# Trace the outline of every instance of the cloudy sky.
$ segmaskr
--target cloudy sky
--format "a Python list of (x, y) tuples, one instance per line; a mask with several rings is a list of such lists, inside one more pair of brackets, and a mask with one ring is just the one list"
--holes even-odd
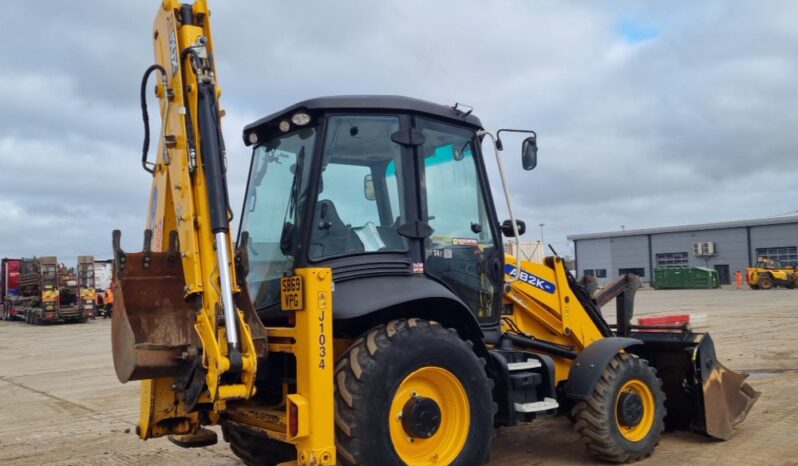
[[(542, 222), (546, 241), (567, 252), (566, 235), (579, 233), (775, 216), (798, 210), (798, 159), (795, 148), (798, 119), (798, 3), (792, 1), (614, 2), (539, 1), (400, 1), (271, 2), (267, 1), (211, 1), (217, 62), (227, 116), (224, 120), (234, 206), (240, 206), (250, 154), (239, 137), (243, 125), (301, 99), (323, 95), (354, 94), (403, 94), (446, 104), (469, 103), (488, 128), (529, 127), (539, 132), (540, 160), (537, 170), (523, 173), (514, 144), (505, 154), (518, 216), (534, 227), (526, 238), (537, 239)], [(142, 131), (138, 95), (141, 72), (152, 62), (151, 27), (158, 1), (131, 0), (63, 2), (33, 1), (4, 3), (0, 21), (0, 247), (0, 256), (57, 255), (70, 262), (80, 253), (109, 258), (111, 229), (122, 228), (125, 249), (139, 250), (146, 216), (150, 178), (139, 166)], [(493, 187), (498, 202), (501, 187)]]

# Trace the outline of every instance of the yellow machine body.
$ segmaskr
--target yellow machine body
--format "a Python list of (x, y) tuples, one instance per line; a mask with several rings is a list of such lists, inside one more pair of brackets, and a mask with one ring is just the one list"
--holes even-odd
[[(509, 290), (505, 292), (504, 301), (512, 305), (512, 314), (508, 316), (523, 333), (533, 335), (538, 339), (574, 348), (577, 353), (603, 337), (567, 283), (567, 272), (561, 259), (557, 256), (550, 258), (554, 267), (541, 263), (526, 261), (521, 261), (521, 272), (518, 277), (507, 277), (511, 282)], [(556, 366), (555, 376), (557, 382), (567, 380), (573, 360), (562, 358), (554, 358)], [(535, 285), (541, 283), (539, 279), (554, 285), (554, 292), (548, 292)], [(509, 255), (505, 257), (505, 264), (514, 264), (517, 260)], [(510, 330), (505, 319), (504, 330)], [(536, 277), (529, 281), (525, 276)]]
[(746, 278), (750, 287), (756, 289), (769, 289), (775, 286), (782, 286), (790, 288), (798, 287), (798, 269), (782, 265), (780, 262), (765, 258), (759, 258), (754, 267), (750, 267), (746, 269)]
[[(153, 178), (143, 252), (131, 253), (121, 251), (119, 233), (114, 233), (115, 267), (112, 336), (115, 368), (120, 381), (141, 380), (140, 416), (137, 433), (143, 440), (169, 435), (190, 439), (201, 434), (203, 425), (218, 424), (294, 445), (298, 464), (334, 465), (337, 459), (335, 436), (335, 363), (353, 340), (333, 337), (333, 277), (330, 268), (296, 268), (281, 278), (281, 310), (289, 323), (283, 326), (265, 326), (253, 307), (246, 285), (237, 275), (237, 267), (247, 260), (235, 254), (228, 222), (224, 241), (219, 241), (219, 229), (212, 227), (211, 187), (206, 179), (206, 157), (201, 148), (210, 135), (203, 134), (200, 104), (200, 83), (214, 82), (214, 109), (219, 109), (220, 90), (214, 65), (210, 13), (205, 0), (186, 5), (174, 0), (163, 0), (155, 20), (153, 32), (155, 62), (164, 72), (156, 87), (162, 124), (155, 163), (150, 164)], [(503, 295), (503, 331), (554, 345), (572, 357), (553, 356), (555, 384), (567, 383), (575, 370), (575, 356), (613, 334), (586, 309), (583, 295), (578, 297), (560, 257), (549, 257), (542, 263), (523, 261), (515, 271), (516, 258), (505, 256), (507, 286)], [(705, 373), (705, 392), (717, 398), (744, 388), (743, 378), (721, 367)], [(283, 377), (279, 401), (258, 396), (255, 383), (269, 377), (267, 366), (270, 355), (279, 355), (289, 374)], [(750, 392), (748, 398), (727, 397), (737, 402), (734, 409), (716, 405), (705, 424), (717, 422), (718, 433), (744, 418), (756, 395)], [(234, 323), (224, 318), (222, 279), (230, 276), (235, 303)], [(240, 361), (228, 343), (234, 325), (240, 336)], [(496, 350), (495, 344), (475, 338), (485, 353)], [(690, 345), (711, 347), (711, 341), (698, 339)], [(228, 263), (220, 264), (220, 247), (227, 251)], [(704, 363), (697, 348), (690, 363)], [(199, 74), (194, 72), (199, 60), (206, 64)]]

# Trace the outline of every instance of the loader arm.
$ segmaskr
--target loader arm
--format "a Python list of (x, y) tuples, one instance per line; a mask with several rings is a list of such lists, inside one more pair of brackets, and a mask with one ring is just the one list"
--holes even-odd
[[(206, 403), (222, 410), (228, 400), (248, 399), (253, 395), (258, 356), (266, 356), (266, 334), (248, 300), (240, 299), (233, 265), (225, 155), (220, 122), (223, 113), (218, 101), (221, 94), (215, 67), (210, 12), (204, 0), (185, 6), (174, 0), (164, 0), (158, 10), (153, 31), (155, 64), (146, 71), (142, 84), (142, 106), (146, 130), (142, 165), (153, 177), (143, 252), (127, 253), (120, 249), (118, 231), (114, 233), (116, 307), (113, 314), (112, 329), (115, 368), (120, 381), (142, 380), (139, 434), (143, 439), (170, 434), (190, 434), (199, 432), (201, 419), (195, 407)], [(154, 77), (162, 130), (156, 140), (157, 157), (153, 163), (147, 160), (149, 134), (146, 95), (149, 76)]]

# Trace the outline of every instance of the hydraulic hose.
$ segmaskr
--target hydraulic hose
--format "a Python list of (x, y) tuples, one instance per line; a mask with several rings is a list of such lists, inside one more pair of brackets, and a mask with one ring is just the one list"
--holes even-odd
[(142, 78), (140, 92), (140, 96), (142, 115), (144, 126), (144, 138), (142, 152), (142, 166), (144, 170), (154, 175), (154, 169), (149, 167), (154, 164), (147, 161), (150, 142), (150, 136), (149, 119), (146, 98), (146, 88), (149, 77), (151, 73), (157, 70), (161, 73), (161, 78), (165, 81), (167, 74), (163, 66), (158, 64), (154, 64), (147, 68)]

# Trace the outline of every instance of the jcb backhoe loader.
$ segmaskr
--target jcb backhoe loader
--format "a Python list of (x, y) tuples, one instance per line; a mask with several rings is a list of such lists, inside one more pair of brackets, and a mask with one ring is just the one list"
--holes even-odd
[[(525, 223), (515, 220), (499, 154), (506, 129), (490, 134), (470, 109), (393, 96), (322, 97), (301, 102), (246, 126), (242, 137), (253, 153), (236, 248), (232, 243), (219, 98), (209, 11), (204, 0), (188, 5), (164, 0), (153, 27), (156, 63), (145, 72), (141, 94), (146, 132), (142, 164), (154, 176), (143, 253), (122, 252), (117, 231), (114, 235), (116, 307), (112, 324), (114, 365), (120, 381), (141, 380), (141, 412), (137, 434), (143, 439), (166, 436), (186, 448), (216, 442), (215, 433), (202, 427), (219, 424), (233, 451), (247, 464), (441, 465), (486, 463), (495, 428), (532, 420), (539, 414), (568, 413), (591, 451), (604, 460), (626, 463), (650, 455), (666, 425), (727, 439), (759, 395), (736, 374), (718, 363), (710, 336), (682, 331), (640, 332), (630, 324), (636, 279), (624, 276), (593, 298), (575, 284), (556, 254), (537, 265), (504, 254), (501, 235), (519, 239)], [(148, 161), (147, 78), (156, 72), (162, 122), (156, 161)], [(511, 219), (499, 224), (488, 180), (483, 145), (494, 152)], [(536, 166), (537, 145), (535, 132), (519, 131), (527, 136), (521, 149), (524, 169)], [(617, 296), (617, 328), (607, 325), (598, 308)]]

